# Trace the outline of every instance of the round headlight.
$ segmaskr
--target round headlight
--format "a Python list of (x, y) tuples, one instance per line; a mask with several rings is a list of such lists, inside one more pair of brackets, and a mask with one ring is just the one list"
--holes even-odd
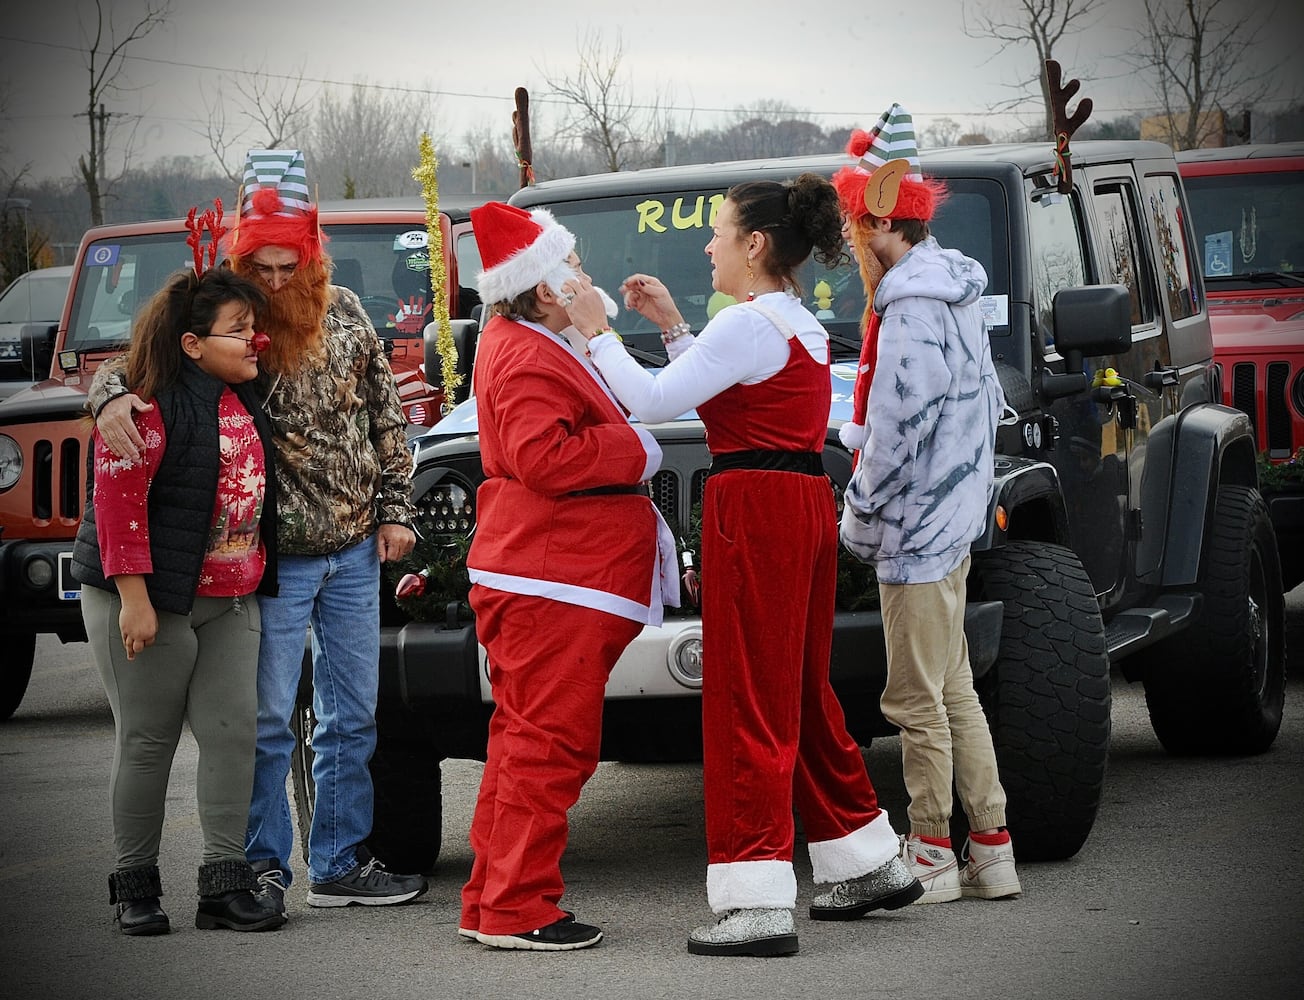
[(21, 476), (23, 465), (23, 455), (21, 447), (13, 438), (0, 433), (0, 491), (12, 488), (18, 481)]
[(700, 689), (702, 684), (702, 640), (700, 629), (690, 628), (674, 637), (667, 651), (667, 665), (670, 673), (677, 683), (692, 689)]
[(440, 470), (431, 483), (414, 500), (420, 522), (437, 536), (448, 535), (468, 536), (475, 526), (475, 488), (460, 476), (448, 470)]

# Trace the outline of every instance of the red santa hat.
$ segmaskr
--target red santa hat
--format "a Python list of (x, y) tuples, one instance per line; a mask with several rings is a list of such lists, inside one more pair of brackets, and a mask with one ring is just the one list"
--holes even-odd
[(854, 166), (845, 167), (834, 174), (832, 181), (839, 194), (842, 210), (854, 220), (869, 214), (879, 218), (931, 220), (945, 191), (941, 183), (924, 179), (921, 173), (912, 118), (904, 108), (895, 102), (880, 118), (871, 131), (853, 130), (846, 152), (859, 159)]
[(484, 269), (476, 281), (482, 300), (487, 304), (510, 301), (542, 282), (559, 289), (562, 282), (575, 275), (565, 262), (575, 247), (575, 237), (545, 209), (526, 210), (501, 202), (490, 202), (469, 212)]
[(234, 255), (247, 256), (266, 246), (286, 247), (297, 252), (301, 261), (321, 259), (326, 238), (319, 226), (317, 208), (310, 202), (303, 156), (300, 150), (277, 150), (255, 149), (248, 152), (241, 192), (240, 211), (231, 234), (229, 252)]

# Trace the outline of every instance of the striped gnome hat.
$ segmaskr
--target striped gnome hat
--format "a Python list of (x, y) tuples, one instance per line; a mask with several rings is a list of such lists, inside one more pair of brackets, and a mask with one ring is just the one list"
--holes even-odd
[(232, 255), (247, 256), (266, 246), (278, 246), (295, 250), (302, 261), (321, 259), (326, 238), (319, 227), (317, 207), (310, 200), (302, 151), (291, 149), (255, 149), (248, 152), (240, 195), (240, 207), (228, 250)]
[(833, 176), (832, 181), (839, 194), (842, 209), (853, 220), (869, 214), (879, 218), (931, 220), (945, 189), (939, 182), (925, 180), (921, 172), (912, 117), (901, 105), (894, 103), (880, 118), (871, 131), (853, 130), (846, 152), (859, 159), (855, 165), (842, 168)]

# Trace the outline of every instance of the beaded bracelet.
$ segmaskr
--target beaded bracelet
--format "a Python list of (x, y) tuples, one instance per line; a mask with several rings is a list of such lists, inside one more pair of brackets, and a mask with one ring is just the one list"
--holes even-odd
[(661, 338), (664, 344), (668, 345), (673, 341), (692, 332), (689, 322), (681, 322), (671, 326), (669, 329), (662, 331)]

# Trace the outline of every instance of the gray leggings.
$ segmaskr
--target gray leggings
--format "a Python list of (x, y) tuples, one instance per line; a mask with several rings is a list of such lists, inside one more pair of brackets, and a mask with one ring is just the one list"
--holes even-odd
[(256, 739), (257, 702), (256, 683), (261, 624), (257, 598), (196, 598), (190, 616), (158, 612), (159, 628), (155, 643), (127, 661), (118, 621), (122, 603), (117, 593), (86, 586), (81, 595), (82, 612), (93, 653), (115, 720), (116, 739), (110, 786), (117, 870), (157, 865), (169, 776), (183, 721), (188, 720), (199, 749), (196, 794), (203, 841), (202, 863), (245, 859), (244, 841), (251, 797)]

